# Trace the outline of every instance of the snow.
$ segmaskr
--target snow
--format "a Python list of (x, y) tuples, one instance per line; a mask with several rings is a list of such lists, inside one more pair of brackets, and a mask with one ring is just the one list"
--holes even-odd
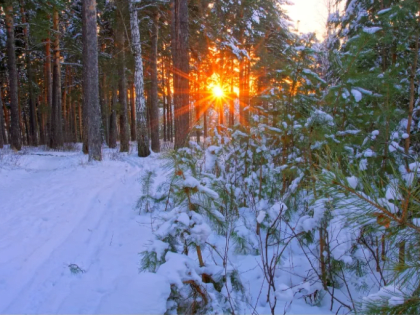
[(177, 221), (185, 225), (185, 226), (189, 226), (190, 222), (190, 220), (189, 216), (185, 213), (181, 213), (177, 218)]
[(258, 223), (262, 223), (264, 219), (266, 216), (266, 212), (264, 211), (260, 211), (257, 217), (257, 221)]
[(362, 94), (359, 90), (353, 89), (352, 88), (351, 92), (353, 96), (354, 97), (356, 102), (360, 102), (362, 99)]
[(376, 156), (375, 152), (374, 151), (370, 149), (366, 149), (363, 154), (365, 158), (366, 157), (372, 157)]
[(386, 196), (387, 201), (388, 200), (402, 200), (403, 198), (401, 194), (398, 190), (398, 186), (397, 188), (395, 183), (394, 185), (387, 186), (385, 197)]
[(380, 27), (364, 27), (363, 30), (363, 32), (370, 34), (373, 34), (383, 29)]
[(352, 177), (347, 177), (347, 180), (349, 185), (352, 189), (356, 189), (356, 188), (358, 184), (358, 178), (354, 176), (350, 176)]
[(393, 8), (386, 8), (388, 9), (383, 9), (377, 12), (377, 15), (381, 15), (387, 13), (388, 12)]
[(367, 169), (367, 163), (368, 165), (367, 159), (361, 159), (359, 163), (359, 168), (362, 172), (363, 171)]
[[(10, 153), (0, 168), (0, 231), (0, 313), (50, 313), (163, 314), (168, 308), (167, 300), (171, 291), (171, 285), (182, 287), (190, 279), (200, 284), (203, 272), (219, 280), (226, 272), (222, 264), (212, 265), (207, 244), (213, 244), (222, 250), (226, 240), (217, 236), (202, 215), (179, 206), (157, 214), (139, 214), (136, 204), (142, 193), (141, 178), (151, 171), (157, 174), (156, 180), (161, 182), (167, 178), (166, 161), (158, 155), (142, 159), (138, 158), (135, 153), (122, 154), (106, 149), (103, 162), (88, 163), (86, 155), (76, 152), (46, 152), (36, 149), (30, 149), (21, 154)], [(310, 294), (322, 289), (318, 283), (310, 283), (293, 274), (305, 274), (311, 266), (295, 242), (291, 242), (290, 249), (281, 267), (287, 272), (278, 272), (276, 276), (278, 304), (276, 311), (297, 314), (330, 314), (327, 306), (314, 307), (307, 304), (301, 294)], [(261, 314), (270, 313), (269, 305), (260, 295), (267, 292), (267, 284), (260, 268), (260, 255), (229, 256), (228, 272), (237, 271), (253, 306)], [(168, 251), (168, 244), (159, 239), (159, 235), (177, 228), (183, 229), (188, 226), (190, 234), (186, 239), (202, 246), (204, 261), (210, 263), (201, 268), (196, 258)], [(260, 201), (257, 222), (265, 220), (270, 224), (288, 209), (282, 201)], [(250, 209), (239, 208), (240, 215), (233, 227), (237, 235), (244, 238), (249, 249), (259, 247), (257, 235), (247, 227), (246, 216)], [(156, 252), (158, 259), (166, 261), (154, 273), (139, 272), (141, 251)], [(313, 206), (314, 214), (302, 221), (302, 227), (308, 230), (317, 226), (324, 216), (327, 199), (320, 199)], [(218, 198), (217, 193), (192, 176), (185, 173), (185, 180), (180, 181), (181, 187), (197, 188), (199, 192), (207, 193), (210, 198)], [(304, 175), (299, 175), (292, 183), (287, 195), (296, 190)], [(214, 208), (213, 214), (223, 221), (223, 215)], [(160, 227), (155, 223), (157, 216), (165, 220)], [(255, 222), (255, 213), (249, 219)], [(346, 255), (337, 258), (346, 260)]]
[(164, 313), (170, 288), (165, 278), (157, 274), (139, 273), (139, 254), (151, 238), (150, 217), (139, 215), (135, 206), (141, 192), (140, 178), (144, 174), (145, 166), (156, 168), (163, 162), (155, 158), (138, 159), (135, 154), (119, 154), (118, 160), (112, 160), (113, 152), (109, 150), (104, 152), (104, 161), (100, 163), (87, 163), (87, 156), (73, 152), (48, 152), (32, 149), (22, 154), (10, 153), (9, 163), (0, 165), (0, 254), (0, 313), (104, 313), (113, 314)]
[(192, 188), (196, 188), (199, 191), (206, 194), (214, 199), (217, 199), (219, 196), (215, 191), (202, 185), (201, 185), (199, 181), (193, 177), (189, 175), (184, 176), (186, 177), (183, 184), (184, 187)]
[(216, 166), (217, 160), (217, 154), (220, 152), (221, 148), (217, 146), (210, 146), (206, 149), (205, 154), (205, 169), (207, 172), (211, 172), (214, 168)]
[(186, 281), (193, 280), (199, 282), (202, 280), (198, 273), (199, 271), (199, 267), (197, 263), (187, 256), (171, 252), (167, 252), (165, 259), (166, 262), (160, 266), (157, 272), (158, 275), (163, 275), (161, 276), (168, 280), (168, 284), (173, 284), (180, 288), (183, 286), (183, 282)]

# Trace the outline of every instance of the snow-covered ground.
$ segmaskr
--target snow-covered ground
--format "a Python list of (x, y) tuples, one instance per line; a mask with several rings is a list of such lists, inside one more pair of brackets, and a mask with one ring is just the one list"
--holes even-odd
[(140, 179), (146, 168), (158, 168), (160, 161), (155, 157), (140, 159), (133, 154), (123, 155), (109, 151), (104, 151), (104, 161), (100, 163), (87, 163), (87, 156), (77, 152), (56, 152), (30, 149), (22, 155), (0, 150), (0, 267), (0, 313), (147, 313), (158, 314), (164, 312), (170, 288), (159, 275), (139, 272), (140, 253), (151, 234), (150, 219), (146, 216), (139, 216), (135, 206), (141, 193)]
[[(166, 301), (170, 293), (169, 281), (157, 274), (139, 272), (140, 254), (153, 237), (151, 215), (139, 213), (136, 204), (142, 193), (141, 178), (150, 169), (157, 174), (158, 181), (165, 178), (161, 167), (165, 161), (156, 155), (140, 159), (135, 153), (123, 154), (108, 149), (104, 149), (104, 162), (87, 163), (87, 157), (78, 151), (72, 152), (59, 152), (25, 148), (21, 153), (14, 153), (7, 149), (0, 149), (0, 313), (66, 313), (163, 314), (166, 309)], [(238, 256), (235, 262), (258, 314), (270, 313), (261, 287), (263, 283), (258, 256)], [(280, 302), (277, 308), (281, 313), (296, 314), (322, 314), (329, 313), (327, 306), (319, 308), (310, 306), (301, 298), (291, 303), (286, 299)], [(285, 269), (278, 275), (285, 279), (289, 277), (289, 272)], [(302, 263), (300, 258), (291, 263), (298, 268)], [(293, 261), (293, 253), (289, 253), (289, 260)]]

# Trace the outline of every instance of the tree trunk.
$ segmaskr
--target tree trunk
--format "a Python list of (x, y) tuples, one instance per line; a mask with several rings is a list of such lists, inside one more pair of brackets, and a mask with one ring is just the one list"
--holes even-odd
[(51, 123), (51, 147), (55, 148), (59, 147), (63, 145), (63, 139), (61, 111), (61, 68), (60, 64), (59, 29), (59, 17), (58, 10), (55, 8), (53, 18), (53, 25), (55, 38), (54, 39), (54, 52), (53, 75), (52, 108), (51, 115), (52, 116)]
[[(198, 68), (197, 73), (197, 82), (195, 92), (196, 97), (195, 100), (195, 124), (198, 125), (200, 124), (200, 119), (202, 115), (203, 104), (201, 102), (200, 83), (201, 83), (200, 71)], [(201, 131), (198, 127), (196, 133), (196, 142), (200, 144)]]
[(166, 117), (167, 109), (167, 97), (165, 91), (165, 73), (163, 65), (163, 61), (162, 64), (162, 84), (163, 102), (163, 111), (162, 115), (163, 121), (163, 141), (166, 142), (167, 140), (167, 115)]
[(117, 99), (117, 88), (115, 84), (114, 83), (113, 91), (113, 95), (111, 109), (111, 114), (109, 118), (110, 119), (109, 128), (109, 147), (114, 149), (117, 145), (117, 121), (116, 117)]
[(417, 30), (416, 34), (414, 54), (414, 58), (411, 69), (410, 78), (410, 92), (409, 107), (407, 127), (407, 132), (408, 136), (405, 140), (404, 152), (406, 156), (405, 159), (407, 172), (411, 172), (408, 163), (408, 158), (411, 138), (411, 131), (413, 112), (415, 100), (415, 80), (417, 69), (418, 58), (419, 46), (419, 33)]
[(98, 58), (97, 31), (96, 0), (83, 0), (83, 22), (85, 26), (83, 28), (83, 47), (84, 75), (83, 79), (85, 82), (82, 87), (86, 89), (83, 94), (85, 95), (84, 104), (87, 108), (88, 118), (88, 137), (89, 161), (95, 160), (100, 162), (102, 159), (101, 146), (101, 116), (99, 100)]
[(69, 73), (69, 78), (68, 99), (68, 104), (69, 102), (68, 111), (68, 137), (68, 141), (72, 142), (76, 142), (77, 140), (75, 128), (76, 128), (75, 111), (75, 107), (73, 103), (72, 94), (72, 89), (73, 81), (72, 72), (70, 68)]
[(138, 19), (138, 15), (134, 4), (134, 0), (130, 0), (129, 4), (132, 41), (135, 63), (135, 69), (134, 80), (136, 100), (136, 128), (138, 147), (138, 157), (145, 157), (150, 155), (147, 119), (147, 110), (145, 102), (144, 93), (143, 66), (141, 51), (141, 43)]
[(159, 118), (158, 95), (158, 77), (157, 73), (158, 71), (157, 67), (158, 49), (158, 30), (159, 12), (154, 12), (152, 18), (153, 22), (151, 34), (151, 96), (150, 94), (151, 100), (150, 116), (151, 120), (151, 147), (154, 152), (160, 152), (159, 131)]
[(131, 121), (130, 125), (131, 137), (131, 141), (136, 141), (136, 120), (135, 101), (135, 86), (134, 81), (131, 85), (130, 95), (130, 99), (131, 111), (130, 109), (131, 115)]
[(0, 88), (0, 95), (1, 101), (3, 104), (2, 108), (1, 109), (4, 115), (3, 116), (5, 125), (5, 129), (3, 129), (3, 140), (4, 144), (10, 144), (11, 140), (10, 129), (10, 123), (9, 112), (5, 104), (4, 99), (4, 91), (1, 90), (1, 85)]
[[(232, 75), (230, 85), (230, 99), (228, 100), (229, 102), (229, 127), (233, 127), (234, 126), (235, 114), (235, 101), (236, 97), (234, 91), (234, 80), (233, 82), (234, 77)], [(231, 73), (234, 73), (234, 65), (233, 58), (231, 58)]]
[(170, 65), (170, 61), (168, 61), (167, 69), (168, 69), (167, 73), (166, 84), (167, 105), (167, 110), (166, 115), (167, 115), (166, 119), (167, 131), (166, 129), (167, 135), (167, 139), (171, 142), (173, 141), (172, 126), (173, 125), (172, 118), (172, 98), (170, 84), (170, 70), (169, 72)]
[(79, 139), (76, 141), (83, 141), (84, 138), (83, 133), (83, 120), (82, 105), (79, 101), (78, 104), (78, 108), (79, 126), (79, 131), (77, 139)]
[(117, 59), (118, 74), (119, 80), (118, 84), (119, 94), (119, 101), (120, 109), (119, 107), (120, 121), (120, 152), (129, 152), (129, 133), (128, 129), (127, 106), (127, 85), (126, 81), (125, 60), (125, 41), (124, 22), (122, 18), (122, 1), (120, 0), (116, 2), (117, 6), (116, 15), (117, 13), (117, 26), (115, 32), (116, 37), (115, 42), (118, 61)]
[(104, 139), (107, 145), (109, 146), (109, 114), (108, 95), (108, 91), (107, 86), (106, 77), (105, 73), (103, 73), (102, 82), (102, 89), (101, 87), (102, 95), (102, 111), (101, 109), (102, 115), (102, 122), (104, 133)]
[(68, 141), (68, 116), (67, 98), (68, 90), (68, 69), (66, 66), (64, 72), (65, 73), (64, 78), (64, 83), (62, 91), (62, 99), (61, 97), (62, 103), (62, 109), (64, 125), (63, 141), (66, 142)]
[(23, 123), (23, 124), (25, 128), (25, 134), (21, 135), (24, 137), (26, 136), (26, 144), (29, 145), (30, 145), (30, 141), (29, 137), (30, 137), (29, 133), (29, 129), (27, 115), (25, 111), (22, 111), (23, 115), (23, 121), (22, 119)]
[[(39, 130), (39, 144), (44, 145), (46, 144), (45, 137), (45, 133), (44, 112), (45, 108), (44, 101), (45, 103), (44, 97), (41, 93), (39, 96), (38, 94), (38, 108), (37, 115)], [(45, 81), (44, 84), (45, 86)]]
[(26, 23), (26, 18), (24, 9), (24, 5), (23, 1), (20, 1), (21, 10), (22, 18), (22, 23), (26, 24), (24, 30), (26, 57), (27, 74), (28, 84), (28, 91), (29, 97), (28, 101), (29, 105), (29, 145), (38, 146), (38, 129), (35, 97), (32, 84), (33, 84), (32, 68), (31, 61), (29, 46), (29, 24)]
[(45, 41), (46, 58), (45, 65), (45, 85), (46, 99), (47, 107), (46, 116), (47, 114), (46, 131), (46, 141), (49, 146), (51, 146), (51, 125), (52, 121), (51, 117), (52, 113), (52, 85), (51, 62), (51, 39), (48, 33), (48, 37)]
[(189, 87), (189, 48), (188, 5), (188, 0), (172, 0), (172, 49), (174, 84), (174, 102), (175, 134), (175, 148), (182, 148), (187, 142), (190, 129)]
[[(86, 71), (87, 73), (87, 68), (83, 66), (82, 76), (83, 74), (82, 87), (82, 99), (83, 97), (82, 106), (82, 114), (83, 120), (82, 118), (83, 125), (82, 123), (83, 133), (81, 128), (82, 140), (83, 144), (82, 146), (82, 150), (84, 154), (89, 154), (88, 130), (89, 126), (88, 102), (89, 94), (88, 87), (87, 89), (86, 85), (89, 81), (84, 79), (87, 77)], [(85, 37), (87, 33), (86, 27), (87, 27), (86, 23), (82, 23), (82, 32), (83, 42), (86, 43)], [(81, 9), (82, 13), (82, 20), (84, 20), (86, 16), (85, 9), (87, 8), (83, 4)], [(82, 61), (83, 65), (87, 65), (87, 54), (83, 53), (82, 57)], [(84, 47), (83, 45), (83, 49), (85, 49)]]
[[(3, 106), (2, 102), (1, 91), (0, 92), (0, 149), (2, 149), (4, 145), (5, 140), (4, 137), (4, 129), (3, 112)], [(1, 83), (0, 85), (1, 87)]]
[(20, 134), (19, 115), (18, 92), (18, 80), (16, 64), (15, 48), (13, 10), (13, 6), (11, 1), (8, 1), (4, 7), (4, 11), (6, 15), (5, 19), (7, 38), (6, 46), (7, 48), (7, 63), (9, 75), (9, 85), (11, 116), (11, 148), (17, 150), (21, 150), (21, 139)]

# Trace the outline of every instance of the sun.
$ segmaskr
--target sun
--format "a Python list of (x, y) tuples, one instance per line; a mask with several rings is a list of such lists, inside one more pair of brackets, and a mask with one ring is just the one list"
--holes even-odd
[(216, 98), (220, 98), (224, 97), (225, 94), (222, 88), (218, 85), (214, 85), (212, 88), (212, 92), (213, 94)]

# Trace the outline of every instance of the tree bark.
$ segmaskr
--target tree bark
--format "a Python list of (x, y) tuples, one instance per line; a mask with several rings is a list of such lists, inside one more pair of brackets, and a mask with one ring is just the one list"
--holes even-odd
[[(197, 82), (195, 92), (196, 97), (195, 100), (195, 124), (198, 125), (200, 124), (200, 119), (202, 115), (202, 113), (203, 105), (201, 101), (200, 84), (201, 82), (200, 69), (197, 69)], [(196, 142), (200, 144), (201, 131), (198, 127), (196, 133)]]
[(55, 8), (53, 18), (54, 40), (54, 52), (53, 75), (52, 104), (51, 119), (51, 148), (57, 148), (63, 145), (63, 137), (61, 111), (61, 76), (60, 55), (60, 51), (59, 42), (60, 38), (59, 25), (59, 14), (57, 9)]
[(190, 129), (189, 87), (189, 41), (188, 12), (188, 0), (172, 0), (172, 52), (173, 64), (174, 86), (174, 102), (175, 134), (175, 148), (182, 148), (187, 142)]
[(113, 95), (111, 107), (111, 114), (109, 118), (110, 119), (109, 128), (109, 147), (114, 149), (117, 145), (117, 121), (116, 117), (117, 97), (117, 88), (115, 84), (114, 83), (113, 91)]
[(88, 119), (88, 137), (89, 161), (95, 160), (100, 161), (102, 160), (101, 143), (101, 114), (99, 100), (99, 89), (98, 66), (97, 24), (96, 9), (96, 0), (84, 0), (83, 3), (83, 21), (85, 26), (83, 29), (84, 33), (83, 40), (84, 82), (83, 88), (87, 89), (83, 93), (85, 97), (83, 105), (87, 107)]
[[(3, 106), (2, 102), (1, 91), (0, 92), (0, 149), (2, 149), (4, 145), (5, 140), (4, 137), (4, 129), (3, 112)], [(1, 87), (1, 83), (0, 85)]]
[(130, 129), (131, 133), (131, 141), (136, 141), (136, 120), (135, 101), (135, 86), (134, 81), (131, 85), (130, 95), (130, 99), (131, 111), (130, 109), (131, 115)]
[(125, 39), (124, 22), (122, 18), (123, 2), (122, 4), (122, 0), (116, 1), (117, 7), (116, 13), (117, 15), (117, 26), (115, 32), (116, 37), (115, 39), (115, 43), (117, 50), (117, 62), (119, 82), (118, 83), (119, 94), (120, 116), (120, 152), (129, 152), (129, 133), (128, 128), (127, 105), (127, 84), (125, 66)]
[(79, 130), (78, 135), (76, 130), (76, 132), (78, 141), (83, 141), (83, 120), (82, 105), (79, 101), (78, 104), (78, 108), (79, 126)]
[(68, 104), (69, 102), (68, 111), (68, 130), (69, 134), (67, 135), (68, 137), (68, 141), (75, 142), (77, 141), (76, 132), (75, 108), (72, 97), (72, 89), (73, 81), (72, 72), (70, 68), (69, 73), (69, 78), (68, 99)]
[(18, 92), (18, 80), (16, 63), (14, 31), (13, 8), (12, 2), (8, 1), (4, 7), (4, 11), (6, 15), (5, 19), (7, 38), (6, 46), (7, 48), (7, 63), (9, 75), (9, 89), (10, 97), (11, 119), (11, 148), (20, 151), (22, 144), (20, 134), (19, 115)]
[(158, 95), (158, 77), (157, 73), (158, 71), (157, 67), (158, 49), (158, 36), (159, 28), (158, 24), (159, 18), (159, 13), (154, 11), (152, 18), (153, 23), (152, 27), (151, 36), (151, 94), (151, 101), (150, 115), (151, 121), (151, 147), (154, 152), (160, 152), (159, 133), (159, 118)]
[[(232, 75), (230, 85), (230, 99), (228, 100), (229, 102), (229, 127), (233, 127), (234, 126), (235, 114), (235, 101), (234, 84), (234, 80), (233, 82), (234, 77)], [(231, 73), (234, 73), (234, 65), (233, 58), (231, 58)]]
[(33, 146), (38, 146), (38, 126), (37, 121), (36, 106), (35, 97), (32, 84), (33, 84), (33, 80), (31, 60), (31, 56), (29, 48), (29, 23), (27, 23), (24, 9), (24, 5), (23, 1), (20, 1), (22, 18), (22, 23), (26, 24), (24, 29), (25, 45), (25, 51), (27, 71), (28, 85), (28, 91), (29, 97), (28, 101), (29, 105), (29, 144)]
[(45, 61), (45, 87), (46, 97), (47, 109), (46, 113), (47, 117), (46, 128), (46, 141), (49, 146), (51, 146), (51, 125), (52, 121), (51, 117), (52, 111), (52, 85), (51, 62), (51, 38), (48, 32), (48, 37), (45, 41), (46, 60)]
[(105, 142), (109, 147), (109, 113), (108, 96), (108, 92), (106, 79), (106, 75), (107, 74), (103, 73), (102, 80), (102, 89), (101, 87), (102, 95), (102, 107), (101, 111), (102, 115), (102, 121), (104, 133)]
[[(89, 92), (86, 86), (88, 82), (85, 78), (87, 77), (87, 68), (83, 66), (82, 76), (83, 74), (82, 87), (82, 96), (83, 100), (82, 105), (82, 118), (83, 116), (81, 127), (84, 129), (81, 129), (82, 139), (83, 144), (82, 146), (82, 150), (84, 154), (89, 154), (88, 129), (89, 123), (88, 104)], [(87, 33), (86, 27), (87, 27), (86, 23), (82, 23), (82, 33), (83, 43), (86, 43), (85, 37)], [(85, 20), (86, 16), (86, 11), (85, 13), (86, 8), (83, 4), (81, 9), (82, 13), (82, 20)], [(82, 60), (83, 65), (87, 65), (87, 54), (83, 53)], [(85, 49), (84, 47), (83, 45), (83, 49)]]
[(63, 142), (68, 142), (68, 108), (67, 104), (68, 84), (68, 67), (65, 67), (64, 73), (64, 83), (62, 91), (62, 99), (61, 97), (62, 103), (62, 110), (64, 125)]
[(143, 63), (141, 52), (141, 42), (138, 19), (138, 15), (134, 4), (134, 0), (129, 1), (130, 18), (132, 41), (133, 50), (135, 62), (135, 70), (134, 79), (136, 102), (136, 128), (138, 147), (138, 157), (147, 157), (150, 153), (147, 120), (147, 110), (144, 95)]
[(166, 120), (166, 126), (167, 138), (171, 143), (173, 140), (173, 136), (172, 132), (173, 128), (172, 113), (172, 98), (170, 84), (170, 70), (169, 72), (170, 65), (170, 61), (168, 61), (167, 67), (168, 71), (165, 73), (167, 73), (166, 84), (167, 106), (167, 110), (166, 115), (167, 115)]
[(4, 115), (3, 116), (5, 124), (5, 128), (3, 131), (3, 138), (4, 144), (10, 144), (11, 140), (10, 129), (10, 121), (9, 112), (5, 104), (4, 99), (5, 99), (4, 95), (4, 91), (1, 90), (1, 86), (0, 89), (0, 98), (2, 99), (3, 107), (1, 110), (2, 110)]

